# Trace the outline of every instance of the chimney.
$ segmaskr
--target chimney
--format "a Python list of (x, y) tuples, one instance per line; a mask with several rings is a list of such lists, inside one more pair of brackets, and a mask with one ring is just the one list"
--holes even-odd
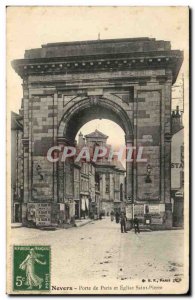
[(78, 141), (78, 147), (81, 148), (84, 146), (85, 146), (85, 139), (82, 133), (80, 131)]
[(176, 106), (176, 110), (172, 111), (171, 119), (172, 125), (172, 135), (178, 132), (179, 130), (183, 128), (182, 119), (182, 114), (180, 110), (179, 111), (179, 106)]

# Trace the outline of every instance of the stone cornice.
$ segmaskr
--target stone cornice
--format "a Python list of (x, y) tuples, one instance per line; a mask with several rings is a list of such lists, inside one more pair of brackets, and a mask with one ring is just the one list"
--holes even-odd
[(73, 143), (69, 140), (64, 137), (58, 137), (57, 140), (58, 144), (61, 144), (65, 146), (74, 146), (74, 143)]
[(22, 138), (22, 142), (24, 147), (29, 147), (29, 138)]
[(170, 133), (165, 133), (164, 138), (165, 142), (171, 142), (172, 136), (172, 134)]
[(79, 56), (75, 57), (47, 58), (27, 59), (23, 59), (15, 60), (11, 63), (16, 72), (23, 78), (30, 75), (69, 74), (79, 73), (94, 72), (99, 72), (108, 71), (106, 72), (129, 70), (144, 70), (157, 69), (164, 68), (171, 69), (173, 73), (173, 83), (175, 81), (183, 60), (183, 52), (178, 50), (172, 50), (168, 51), (139, 52), (135, 53), (125, 53), (114, 55), (115, 54), (109, 55), (101, 54), (103, 55)]

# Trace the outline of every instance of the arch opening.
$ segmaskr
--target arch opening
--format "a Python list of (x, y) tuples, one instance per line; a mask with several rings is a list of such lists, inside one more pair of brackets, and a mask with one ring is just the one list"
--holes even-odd
[(86, 123), (95, 119), (107, 119), (114, 122), (120, 126), (123, 130), (126, 137), (133, 135), (130, 119), (125, 110), (118, 104), (106, 98), (98, 98), (86, 98), (80, 101), (76, 102), (66, 110), (61, 120), (58, 131), (58, 136), (66, 138), (70, 143), (74, 143), (76, 135), (80, 128)]
[[(80, 128), (76, 135), (75, 140), (76, 145), (80, 146), (81, 145), (90, 145), (86, 142), (88, 141), (88, 136), (91, 136), (90, 141), (92, 145), (101, 146), (105, 146), (107, 149), (107, 157), (112, 151), (116, 152), (120, 153), (120, 149), (124, 149), (123, 154), (120, 160), (120, 161), (125, 169), (126, 169), (126, 153), (125, 149), (126, 144), (125, 137), (125, 133), (123, 129), (116, 122), (106, 119), (93, 119), (93, 120), (86, 123)], [(105, 140), (105, 145), (102, 140), (102, 135), (105, 135), (106, 139)]]
[[(74, 169), (78, 167), (73, 164), (71, 173), (80, 172), (80, 177), (81, 181), (80, 186), (80, 196), (76, 203), (75, 209), (77, 217), (85, 216), (85, 213), (90, 214), (90, 209), (93, 210), (89, 205), (96, 205), (99, 216), (102, 210), (106, 213), (111, 213), (112, 210), (118, 210), (122, 209), (124, 202), (123, 202), (131, 192), (132, 188), (132, 166), (126, 162), (126, 152), (124, 149), (122, 161), (117, 155), (112, 156), (112, 160), (110, 162), (106, 156), (92, 164), (84, 161), (80, 163), (79, 171)], [(119, 99), (115, 99), (111, 94), (110, 98), (97, 96), (93, 96), (81, 99), (80, 97), (74, 99), (71, 103), (67, 103), (64, 108), (65, 110), (58, 128), (58, 135), (59, 141), (64, 141), (65, 145), (75, 146), (76, 142), (76, 137), (82, 127), (93, 120), (108, 120), (118, 125), (123, 136), (123, 144), (125, 147), (133, 136), (133, 132), (130, 117)], [(94, 172), (94, 182), (95, 186), (94, 190), (90, 190), (86, 177), (86, 173), (90, 171), (92, 175)], [(77, 196), (77, 188), (78, 182), (74, 181), (72, 186), (72, 190)], [(86, 140), (86, 145), (93, 147), (93, 141), (88, 137), (90, 139)], [(106, 141), (103, 137), (102, 145), (107, 145)], [(117, 145), (114, 151), (118, 151), (121, 145)], [(109, 134), (103, 130), (100, 131), (107, 136)], [(115, 138), (117, 141), (117, 133)], [(66, 172), (64, 176), (68, 176)], [(93, 211), (95, 215), (97, 212)]]

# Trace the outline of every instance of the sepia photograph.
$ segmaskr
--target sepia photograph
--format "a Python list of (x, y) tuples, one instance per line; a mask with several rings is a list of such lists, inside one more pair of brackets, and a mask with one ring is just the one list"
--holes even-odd
[(186, 295), (189, 290), (189, 83), (189, 7), (115, 6), (81, 6), (8, 6), (6, 10), (7, 70), (7, 131), (6, 135), (7, 153), (7, 294), (70, 295)]

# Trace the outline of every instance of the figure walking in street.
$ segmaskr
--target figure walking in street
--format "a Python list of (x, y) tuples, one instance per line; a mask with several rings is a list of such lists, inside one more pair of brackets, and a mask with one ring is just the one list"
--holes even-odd
[(118, 211), (116, 211), (115, 217), (117, 225), (119, 223), (120, 215)]
[(114, 212), (112, 210), (110, 216), (111, 214), (111, 221), (115, 220), (114, 219)]
[(121, 229), (121, 233), (124, 233), (122, 232), (127, 233), (126, 228), (126, 216), (124, 212), (122, 212), (121, 215), (120, 219)]
[(139, 225), (139, 221), (137, 217), (135, 217), (134, 220), (134, 224), (135, 234), (138, 233), (140, 233)]

